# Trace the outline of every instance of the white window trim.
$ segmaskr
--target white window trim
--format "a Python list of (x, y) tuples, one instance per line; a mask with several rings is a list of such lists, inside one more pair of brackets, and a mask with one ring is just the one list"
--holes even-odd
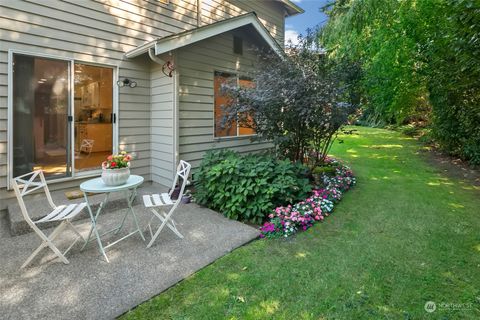
[[(74, 64), (77, 63), (95, 66), (107, 67), (113, 69), (113, 79), (112, 84), (113, 92), (112, 111), (116, 116), (116, 121), (113, 125), (112, 132), (112, 153), (118, 152), (119, 132), (119, 89), (116, 84), (119, 78), (119, 66), (116, 64), (102, 64), (84, 60), (75, 59), (72, 57), (56, 55), (13, 49), (8, 49), (8, 56), (7, 83), (7, 190), (12, 190), (11, 181), (13, 177), (13, 54), (25, 55), (34, 57), (54, 59), (68, 62), (70, 75), (69, 84), (70, 103), (71, 107), (68, 111), (74, 113), (74, 93), (71, 87), (74, 83)], [(48, 183), (56, 183), (81, 179), (89, 177), (97, 176), (101, 174), (101, 170), (96, 169), (87, 171), (75, 172), (74, 167), (75, 163), (74, 150), (74, 124), (72, 124), (70, 129), (71, 131), (70, 151), (71, 157), (72, 175), (69, 177), (63, 177), (56, 179), (49, 180)]]
[(213, 113), (213, 139), (217, 141), (224, 140), (240, 140), (246, 138), (251, 138), (259, 135), (257, 133), (253, 134), (245, 135), (240, 135), (239, 132), (240, 127), (237, 121), (237, 131), (235, 136), (223, 136), (217, 137), (216, 134), (215, 129), (216, 125), (215, 108), (215, 73), (223, 73), (230, 74), (236, 76), (237, 86), (239, 86), (240, 77), (243, 76), (239, 73), (228, 71), (222, 71), (218, 69), (214, 69), (216, 70), (213, 70), (213, 74), (214, 80), (213, 78), (214, 88), (214, 92)]

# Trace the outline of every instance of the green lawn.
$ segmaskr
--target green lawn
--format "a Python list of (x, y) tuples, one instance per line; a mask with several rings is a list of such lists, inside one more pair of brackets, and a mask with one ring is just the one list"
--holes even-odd
[[(222, 258), (179, 284), (125, 315), (125, 319), (343, 319), (476, 319), (480, 318), (480, 192), (467, 183), (447, 178), (437, 169), (429, 166), (418, 153), (419, 147), (416, 142), (398, 133), (380, 129), (358, 128), (358, 135), (343, 137), (344, 143), (336, 143), (331, 152), (351, 165), (358, 179), (357, 186), (346, 194), (334, 213), (323, 222), (291, 239), (255, 241)], [(428, 314), (423, 308), (427, 301), (436, 301), (437, 311)]]

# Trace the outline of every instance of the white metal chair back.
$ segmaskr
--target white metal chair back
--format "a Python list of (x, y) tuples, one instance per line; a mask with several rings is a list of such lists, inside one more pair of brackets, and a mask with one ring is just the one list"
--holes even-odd
[(89, 156), (92, 151), (95, 140), (91, 139), (83, 139), (80, 148), (80, 152), (84, 152), (88, 154)]
[(30, 226), (34, 226), (33, 222), (27, 211), (24, 200), (24, 197), (39, 189), (43, 188), (47, 199), (52, 209), (57, 209), (53, 201), (50, 193), (42, 170), (37, 170), (32, 172), (31, 172), (12, 179), (12, 185), (20, 207), (22, 214), (27, 222)]
[[(146, 207), (150, 209), (153, 215), (148, 224), (148, 227), (152, 238), (146, 248), (150, 248), (164, 227), (166, 226), (175, 233), (178, 237), (183, 238), (183, 236), (176, 227), (175, 222), (172, 218), (172, 216), (175, 210), (182, 201), (183, 196), (190, 172), (191, 166), (190, 164), (182, 160), (180, 160), (175, 176), (172, 187), (169, 193), (156, 194), (143, 196), (144, 204)], [(182, 179), (182, 183), (180, 187), (180, 192), (176, 201), (171, 199), (174, 190), (180, 179)], [(152, 219), (156, 217), (162, 222), (155, 233), (152, 232), (151, 225)], [(168, 212), (164, 211), (159, 212), (155, 209), (160, 207), (171, 206)]]
[(177, 169), (173, 183), (169, 193), (169, 197), (171, 198), (172, 194), (180, 179), (182, 179), (182, 183), (180, 189), (179, 196), (178, 194), (178, 198), (180, 201), (182, 197), (187, 183), (191, 167), (192, 166), (188, 163), (182, 160), (180, 160), (179, 165), (178, 163)]
[[(41, 170), (37, 170), (12, 179), (12, 185), (20, 207), (23, 217), (36, 234), (41, 238), (42, 242), (38, 248), (33, 252), (21, 267), (22, 268), (29, 264), (32, 260), (43, 248), (48, 247), (66, 264), (70, 263), (65, 256), (67, 252), (71, 249), (78, 239), (85, 239), (72, 224), (70, 220), (74, 218), (81, 212), (86, 205), (85, 203), (79, 203), (67, 205), (56, 206), (53, 201), (46, 182), (43, 172)], [(43, 188), (45, 195), (52, 210), (50, 213), (34, 222), (28, 212), (24, 201), (24, 197)], [(65, 227), (69, 227), (77, 236), (71, 245), (62, 253), (52, 242), (61, 232)], [(36, 224), (51, 222), (55, 222), (61, 222), (51, 233), (49, 236), (45, 235)]]

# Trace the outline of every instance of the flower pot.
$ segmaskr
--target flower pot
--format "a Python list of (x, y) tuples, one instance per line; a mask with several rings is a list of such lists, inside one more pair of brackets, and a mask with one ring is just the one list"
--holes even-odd
[(118, 186), (126, 183), (130, 175), (130, 170), (127, 166), (127, 168), (109, 169), (107, 169), (103, 168), (101, 177), (104, 183), (109, 186)]
[(190, 203), (191, 202), (191, 198), (192, 196), (193, 195), (190, 194), (182, 196), (181, 203), (186, 204)]
[[(181, 188), (179, 186), (175, 186), (175, 188), (174, 188), (172, 193), (170, 197), (173, 200), (177, 200), (179, 196), (180, 190)], [(170, 194), (171, 189), (169, 189), (168, 191)]]

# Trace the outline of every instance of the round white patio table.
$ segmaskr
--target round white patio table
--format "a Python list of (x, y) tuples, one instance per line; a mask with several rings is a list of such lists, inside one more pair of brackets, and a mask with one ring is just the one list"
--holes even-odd
[[(136, 175), (131, 175), (125, 184), (117, 186), (107, 186), (101, 178), (97, 178), (85, 181), (80, 186), (80, 190), (83, 191), (91, 221), (91, 228), (86, 242), (82, 248), (83, 251), (88, 242), (94, 239), (90, 239), (93, 232), (98, 244), (100, 253), (104, 256), (107, 262), (110, 262), (105, 252), (106, 249), (127, 238), (137, 233), (137, 231), (145, 242), (145, 239), (138, 223), (137, 218), (132, 207), (132, 204), (137, 194), (137, 187), (143, 183), (144, 179), (143, 177)], [(114, 192), (123, 192), (127, 201), (128, 207), (120, 225), (119, 226), (100, 235), (99, 236), (97, 225), (97, 219), (108, 201), (109, 195)], [(118, 233), (122, 228), (128, 213), (132, 216), (136, 226), (135, 230), (127, 235), (105, 246), (102, 244), (101, 237), (111, 232)], [(95, 215), (93, 213), (88, 197), (87, 193), (105, 193), (105, 198), (100, 204)]]

